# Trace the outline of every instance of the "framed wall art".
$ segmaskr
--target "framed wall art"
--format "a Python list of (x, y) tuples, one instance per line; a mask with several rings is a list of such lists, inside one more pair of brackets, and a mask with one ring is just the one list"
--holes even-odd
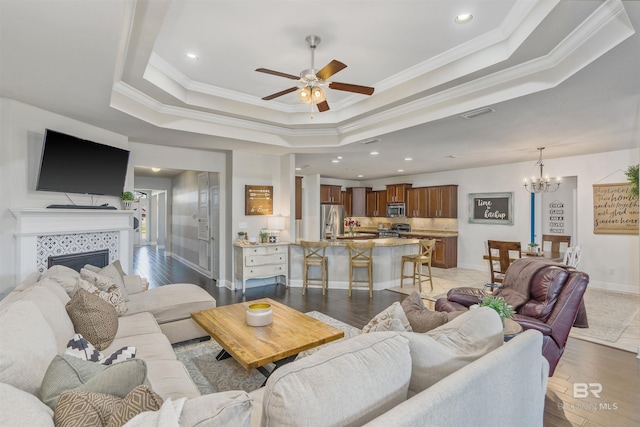
[(273, 215), (273, 186), (249, 185), (245, 185), (245, 215)]
[(486, 224), (513, 225), (513, 192), (507, 192), (503, 193), (469, 193), (469, 216), (468, 223)]

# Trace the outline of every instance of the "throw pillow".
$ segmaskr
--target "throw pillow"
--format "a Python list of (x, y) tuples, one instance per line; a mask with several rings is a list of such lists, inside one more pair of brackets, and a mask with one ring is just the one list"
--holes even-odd
[(414, 292), (403, 300), (401, 305), (414, 332), (423, 333), (431, 330), (448, 322), (447, 314), (442, 312), (432, 311), (425, 307), (421, 297), (417, 292)]
[(409, 386), (410, 396), (424, 390), (464, 366), (503, 345), (503, 327), (499, 317), (495, 311), (487, 307), (482, 307), (477, 309), (465, 312), (446, 324), (426, 333), (402, 333), (409, 341), (412, 369), (411, 381)]
[(102, 427), (106, 426), (111, 416), (116, 409), (117, 405), (122, 399), (116, 396), (108, 394), (74, 390), (69, 390), (61, 393), (56, 406), (53, 418), (56, 427)]
[(78, 272), (68, 267), (61, 265), (54, 265), (45, 271), (42, 275), (40, 280), (50, 279), (58, 283), (67, 293), (71, 298), (77, 289), (77, 278), (81, 276)]
[(75, 332), (81, 334), (99, 350), (102, 350), (108, 347), (114, 339), (118, 328), (118, 316), (116, 310), (112, 305), (96, 296), (83, 289), (79, 289), (74, 295), (72, 299), (66, 304), (66, 309), (73, 324)]
[(122, 290), (123, 295), (126, 301), (130, 300), (129, 299), (124, 280), (125, 273), (122, 270), (119, 259), (114, 262), (103, 268), (98, 271), (98, 274), (107, 277), (116, 283)]
[(122, 316), (129, 310), (126, 304), (120, 288), (115, 284), (104, 290), (102, 290), (83, 278), (79, 278), (78, 281), (79, 288), (82, 288), (108, 302), (116, 309), (118, 316)]
[(139, 413), (147, 411), (156, 411), (162, 406), (162, 398), (146, 386), (142, 385), (135, 388), (124, 398), (120, 398), (111, 394), (72, 390), (61, 393), (54, 415), (54, 422), (57, 427), (102, 427), (123, 426), (129, 420)]
[(71, 390), (87, 391), (114, 395), (123, 398), (136, 387), (145, 383), (147, 372), (146, 363), (140, 359), (131, 359), (112, 365), (107, 365), (86, 361), (67, 355), (56, 355), (51, 362), (43, 378), (38, 397), (51, 408), (55, 409), (59, 397), (64, 391)]
[(376, 326), (380, 323), (386, 322), (389, 319), (398, 319), (401, 323), (405, 331), (410, 332), (412, 331), (412, 327), (404, 311), (399, 302), (394, 302), (393, 304), (378, 314), (366, 325), (362, 329), (364, 333), (370, 332), (372, 328), (376, 328)]
[(163, 399), (147, 386), (142, 385), (135, 388), (123, 399), (118, 404), (115, 411), (111, 416), (106, 427), (119, 427), (124, 425), (130, 420), (140, 413), (148, 411), (158, 411), (161, 407), (163, 403)]
[(107, 356), (103, 355), (80, 334), (75, 334), (68, 343), (65, 352), (65, 354), (77, 357), (83, 360), (100, 363), (105, 365), (109, 365), (124, 361), (135, 357), (136, 353), (136, 347), (130, 346), (124, 347)]
[(388, 331), (407, 332), (402, 323), (399, 319), (395, 318), (387, 318), (387, 319), (377, 323), (377, 324), (371, 326), (365, 333)]

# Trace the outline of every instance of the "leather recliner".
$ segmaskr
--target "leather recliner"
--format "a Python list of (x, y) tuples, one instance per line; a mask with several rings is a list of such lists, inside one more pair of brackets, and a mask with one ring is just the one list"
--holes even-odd
[[(585, 273), (563, 264), (532, 258), (523, 258), (514, 262), (508, 269), (503, 282), (495, 295), (502, 295), (508, 303), (514, 306), (516, 313), (512, 319), (520, 324), (524, 330), (533, 329), (540, 331), (543, 335), (543, 344), (542, 353), (550, 365), (549, 375), (551, 377), (563, 352), (572, 326), (581, 327), (588, 327), (583, 298), (590, 277)], [(485, 294), (482, 289), (472, 288), (454, 288), (449, 291), (446, 298), (439, 298), (434, 306), (437, 311), (449, 312), (466, 310), (471, 306), (478, 303)]]

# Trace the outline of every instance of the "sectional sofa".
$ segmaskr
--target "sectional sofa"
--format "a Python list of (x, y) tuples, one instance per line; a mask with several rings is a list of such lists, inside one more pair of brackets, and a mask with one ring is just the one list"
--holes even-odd
[[(118, 317), (115, 338), (96, 350), (102, 355), (117, 354), (119, 349), (136, 347), (135, 357), (105, 367), (65, 354), (71, 337), (77, 334), (77, 313), (66, 311), (65, 306), (94, 300), (83, 290), (70, 297), (65, 289), (75, 274), (58, 269), (32, 275), (0, 302), (0, 425), (54, 425), (54, 418), (61, 426), (60, 418), (69, 413), (77, 414), (79, 405), (64, 413), (59, 408), (76, 398), (84, 398), (91, 410), (96, 411), (96, 402), (90, 400), (92, 393), (106, 393), (120, 399), (120, 408), (131, 404), (130, 395), (142, 388), (156, 408), (147, 408), (128, 420), (127, 426), (179, 425), (184, 426), (415, 426), (507, 425), (542, 426), (548, 364), (541, 355), (542, 335), (536, 331), (527, 331), (505, 344), (502, 340), (502, 326), (495, 312), (484, 308), (468, 312), (425, 334), (395, 331), (370, 333), (329, 345), (311, 355), (281, 367), (271, 375), (265, 387), (252, 392), (232, 391), (201, 395), (181, 362), (177, 360), (171, 344), (157, 318), (150, 311), (128, 312)], [(129, 288), (131, 307), (153, 307), (153, 302), (135, 302), (136, 288)], [(210, 297), (189, 304), (216, 304)], [(150, 289), (136, 299), (154, 297)], [(77, 390), (72, 393), (61, 393), (70, 384)], [(111, 425), (114, 416), (98, 425)], [(58, 401), (54, 411), (48, 404)], [(136, 378), (145, 379), (135, 387)], [(179, 293), (174, 301), (179, 305)]]

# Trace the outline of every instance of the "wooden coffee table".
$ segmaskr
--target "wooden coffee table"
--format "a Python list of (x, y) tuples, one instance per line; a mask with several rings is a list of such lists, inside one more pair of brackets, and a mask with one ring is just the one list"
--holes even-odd
[[(247, 370), (256, 368), (267, 378), (276, 368), (294, 360), (300, 352), (344, 337), (343, 331), (268, 298), (213, 308), (191, 313), (192, 318), (224, 348), (217, 357), (217, 361), (231, 356)], [(258, 327), (249, 326), (246, 322), (246, 312), (249, 305), (256, 303), (270, 303), (273, 311), (273, 321), (270, 325)], [(271, 372), (263, 366), (270, 363), (277, 365)]]

